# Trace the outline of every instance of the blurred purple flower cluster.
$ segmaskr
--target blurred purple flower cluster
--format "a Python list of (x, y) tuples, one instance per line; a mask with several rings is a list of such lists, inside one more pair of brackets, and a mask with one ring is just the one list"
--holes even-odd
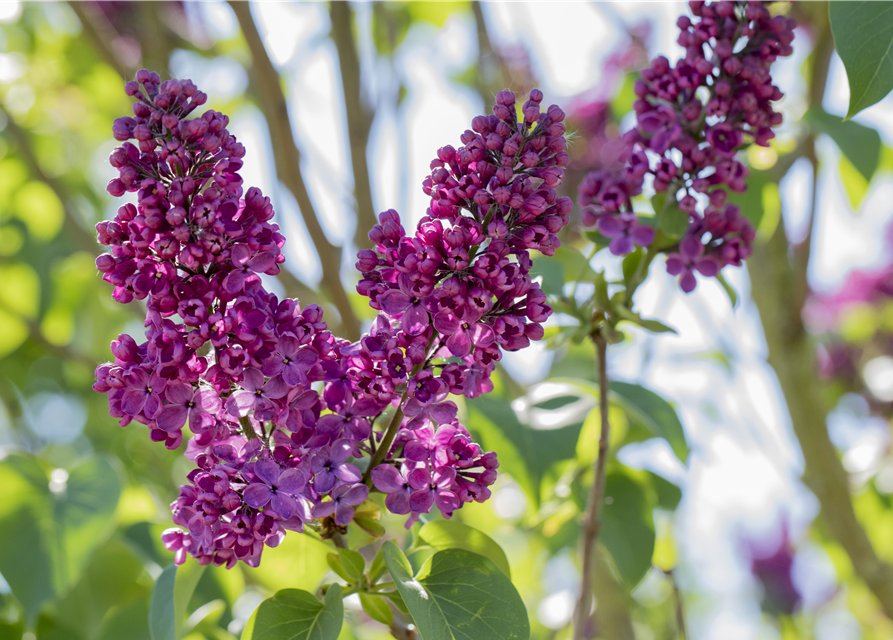
[(771, 105), (784, 96), (772, 82), (769, 67), (777, 57), (791, 55), (794, 21), (784, 16), (771, 16), (767, 2), (689, 2), (694, 19), (682, 15), (677, 22), (680, 32), (678, 42), (687, 52), (674, 66), (663, 56), (657, 57), (635, 83), (637, 127), (624, 135), (626, 167), (619, 171), (604, 169), (589, 174), (578, 187), (583, 223), (611, 239), (610, 249), (616, 256), (631, 252), (635, 246), (651, 246), (656, 231), (633, 211), (632, 198), (641, 194), (648, 175), (655, 193), (666, 193), (689, 218), (688, 229), (677, 244), (665, 248), (669, 253), (666, 267), (671, 275), (680, 275), (680, 287), (688, 293), (696, 287), (695, 273), (714, 277), (726, 265), (739, 266), (750, 254), (755, 231), (736, 205), (726, 202), (728, 188), (737, 193), (746, 190), (747, 169), (735, 157), (737, 150), (750, 142), (767, 147), (783, 117)]
[[(446, 398), (451, 393), (472, 397), (493, 388), (488, 379), (503, 349), (518, 350), (544, 334), (540, 324), (551, 312), (539, 287), (531, 282), (529, 249), (552, 250), (558, 243), (555, 234), (567, 221), (571, 201), (554, 195), (565, 162), (562, 113), (556, 106), (539, 114), (540, 92), (534, 93), (518, 123), (511, 94), (500, 93), (497, 116), (476, 118), (459, 151), (444, 147), (424, 188), (432, 195), (432, 208), (413, 238), (405, 237), (396, 212), (385, 212), (370, 234), (379, 251), (360, 251), (358, 267), (365, 273), (360, 288), (380, 312), (366, 336), (352, 344), (329, 333), (320, 307), (279, 299), (264, 289), (261, 276), (278, 274), (283, 242), (268, 198), (255, 188), (244, 191), (239, 173), (245, 150), (227, 130), (228, 117), (213, 111), (187, 118), (207, 98), (188, 80), (161, 81), (156, 74), (141, 70), (125, 90), (134, 99), (133, 116), (116, 120), (113, 135), (124, 144), (112, 153), (111, 162), (120, 174), (107, 187), (112, 196), (136, 193), (136, 204), (122, 205), (115, 219), (97, 224), (99, 241), (111, 249), (96, 260), (117, 301), (146, 300), (146, 342), (122, 334), (111, 346), (115, 361), (97, 367), (95, 390), (108, 395), (110, 412), (124, 426), (135, 420), (148, 426), (151, 439), (174, 449), (182, 443), (184, 427), (191, 432), (185, 455), (197, 465), (171, 506), (176, 527), (163, 533), (163, 542), (181, 564), (189, 554), (203, 563), (258, 565), (264, 546), (278, 546), (287, 530), (302, 531), (311, 521), (325, 536), (349, 524), (373, 485), (387, 494), (386, 505), (393, 513), (409, 515), (407, 526), (436, 506), (448, 517), (466, 502), (487, 500), (498, 466), (495, 453), (484, 453), (457, 419), (457, 405)], [(394, 433), (373, 430), (393, 404)], [(377, 456), (365, 475), (355, 463), (366, 456)]]

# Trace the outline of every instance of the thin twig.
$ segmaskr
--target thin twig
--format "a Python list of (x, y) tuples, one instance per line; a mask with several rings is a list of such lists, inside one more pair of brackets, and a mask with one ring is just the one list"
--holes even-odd
[(373, 120), (373, 115), (363, 102), (361, 91), (361, 73), (360, 62), (353, 34), (352, 13), (349, 2), (331, 2), (330, 11), (332, 26), (332, 37), (337, 48), (347, 117), (349, 146), (354, 180), (354, 191), (356, 210), (356, 228), (353, 241), (359, 249), (371, 246), (367, 235), (369, 231), (377, 222), (372, 197), (367, 154), (368, 141)]
[(672, 570), (665, 570), (664, 572), (671, 584), (674, 594), (675, 612), (677, 624), (678, 636), (679, 640), (686, 640), (686, 628), (684, 610), (684, 605), (679, 587)]
[(231, 1), (230, 4), (238, 20), (252, 56), (252, 78), (260, 92), (259, 105), (268, 123), (278, 177), (294, 195), (310, 237), (315, 247), (321, 263), (323, 285), (340, 315), (344, 337), (354, 341), (360, 337), (360, 324), (354, 313), (340, 277), (342, 249), (331, 244), (325, 236), (302, 175), (300, 153), (296, 145), (285, 98), (282, 91), (280, 76), (267, 53), (263, 40), (256, 26), (248, 2)]
[(592, 337), (597, 349), (598, 361), (600, 418), (601, 424), (597, 458), (593, 464), (594, 477), (592, 490), (590, 494), (583, 534), (582, 547), (582, 570), (580, 596), (576, 610), (576, 619), (574, 627), (574, 640), (583, 640), (592, 604), (591, 587), (595, 548), (595, 543), (601, 526), (601, 514), (604, 498), (606, 471), (610, 434), (610, 426), (608, 416), (608, 399), (609, 389), (606, 364), (607, 346), (606, 338), (595, 332)]
[(104, 62), (113, 68), (123, 78), (131, 77), (133, 70), (127, 67), (114, 52), (112, 44), (118, 36), (113, 26), (98, 7), (93, 3), (74, 0), (70, 0), (68, 4), (80, 21), (85, 35)]
[(401, 425), (404, 416), (403, 405), (407, 396), (404, 394), (387, 429), (386, 433), (374, 454), (372, 456), (363, 477), (363, 483), (370, 484), (372, 470), (382, 462), (389, 452), (392, 443)]

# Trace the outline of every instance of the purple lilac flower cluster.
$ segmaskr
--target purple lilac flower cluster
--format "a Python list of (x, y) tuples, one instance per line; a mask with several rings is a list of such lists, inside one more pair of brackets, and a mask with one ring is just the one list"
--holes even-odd
[(518, 114), (514, 93), (500, 91), (491, 116), (477, 116), (461, 138), (464, 147), (441, 147), (422, 186), (432, 201), (412, 236), (407, 235), (395, 210), (383, 213), (369, 236), (376, 248), (359, 252), (357, 267), (364, 275), (357, 288), (381, 314), (347, 370), (361, 389), (386, 402), (404, 390), (406, 418), (393, 443), (392, 465), (380, 465), (370, 473), (376, 488), (388, 494), (386, 505), (394, 513), (411, 514), (408, 524), (435, 504), (446, 516), (465, 501), (487, 499), (498, 464), (494, 453), (483, 453), (456, 419), (456, 404), (446, 399), (449, 393), (473, 398), (492, 389), (490, 377), (502, 352), (522, 349), (543, 336), (542, 324), (552, 312), (539, 285), (532, 282), (530, 249), (551, 255), (559, 244), (556, 234), (567, 222), (572, 202), (555, 194), (567, 162), (564, 114), (556, 105), (541, 113), (542, 92), (534, 89)]
[[(119, 302), (146, 301), (146, 342), (122, 335), (110, 345), (115, 361), (98, 366), (94, 390), (108, 395), (110, 412), (124, 427), (134, 421), (149, 426), (150, 439), (178, 449), (186, 427), (191, 433), (185, 455), (197, 465), (171, 506), (176, 527), (163, 533), (163, 542), (181, 564), (189, 554), (202, 562), (233, 567), (239, 560), (256, 567), (264, 546), (277, 546), (288, 530), (301, 531), (311, 522), (324, 533), (347, 526), (373, 486), (388, 494), (386, 504), (394, 513), (409, 514), (408, 526), (436, 506), (448, 517), (466, 502), (487, 500), (498, 466), (495, 453), (484, 453), (457, 419), (457, 405), (446, 398), (451, 393), (473, 396), (492, 388), (488, 380), (502, 347), (515, 350), (542, 336), (540, 324), (551, 312), (540, 289), (530, 281), (528, 248), (550, 249), (558, 244), (553, 234), (566, 222), (571, 203), (554, 195), (564, 161), (560, 109), (538, 115), (539, 92), (525, 106), (524, 120), (512, 124), (513, 153), (481, 147), (481, 134), (466, 133), (468, 147), (442, 154), (452, 173), (437, 190), (444, 200), (473, 192), (472, 183), (489, 177), (474, 202), (473, 216), (494, 191), (484, 221), (459, 215), (467, 200), (449, 206), (432, 203), (441, 217), (426, 217), (415, 239), (405, 238), (395, 212), (386, 212), (370, 234), (385, 258), (360, 252), (365, 290), (380, 313), (366, 336), (352, 344), (329, 333), (320, 307), (279, 299), (264, 289), (261, 276), (278, 274), (283, 243), (270, 202), (256, 187), (244, 191), (238, 172), (246, 151), (227, 130), (228, 117), (211, 110), (191, 119), (188, 115), (207, 100), (188, 79), (162, 82), (156, 74), (141, 70), (125, 90), (134, 99), (133, 116), (116, 120), (113, 135), (124, 144), (112, 153), (111, 162), (120, 174), (107, 185), (112, 196), (136, 193), (136, 203), (122, 205), (114, 219), (96, 225), (100, 243), (110, 248), (96, 262)], [(395, 433), (374, 431), (373, 426), (393, 405)], [(475, 127), (499, 137), (493, 117), (475, 119)], [(366, 478), (354, 462), (377, 455)], [(499, 114), (512, 103), (501, 93)], [(484, 168), (495, 157), (500, 167)]]
[(746, 189), (747, 168), (734, 157), (740, 147), (752, 143), (767, 147), (783, 117), (772, 106), (784, 96), (772, 82), (770, 67), (775, 58), (791, 55), (794, 21), (784, 16), (771, 16), (767, 2), (723, 2), (689, 2), (694, 19), (682, 15), (677, 22), (680, 32), (678, 42), (687, 52), (674, 66), (663, 56), (657, 57), (635, 83), (637, 127), (625, 134), (627, 161), (623, 171), (603, 170), (591, 173), (579, 186), (580, 203), (585, 207), (582, 218), (585, 226), (596, 227), (603, 236), (611, 238), (610, 251), (618, 256), (631, 252), (635, 245), (646, 247), (654, 243), (655, 231), (634, 214), (631, 199), (641, 193), (647, 176), (651, 177), (654, 191), (667, 193), (689, 217), (689, 228), (677, 244), (668, 248), (667, 269), (671, 275), (680, 275), (680, 287), (687, 293), (696, 287), (696, 272), (706, 277), (715, 276), (726, 265), (739, 266), (750, 254), (755, 231), (736, 205), (726, 202), (728, 189), (740, 193)]

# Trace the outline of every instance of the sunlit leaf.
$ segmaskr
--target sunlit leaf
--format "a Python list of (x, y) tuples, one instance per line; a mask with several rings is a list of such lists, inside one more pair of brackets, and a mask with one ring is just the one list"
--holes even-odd
[(653, 435), (665, 438), (681, 461), (685, 461), (688, 454), (688, 447), (683, 428), (674, 409), (668, 402), (653, 392), (638, 385), (615, 381), (611, 381), (610, 386), (613, 396), (613, 400), (623, 408), (631, 420), (638, 421), (650, 431)]
[(829, 2), (829, 17), (837, 51), (845, 67), (850, 90), (850, 100), (847, 118), (880, 101), (893, 89), (893, 1), (836, 1)]
[(507, 577), (511, 579), (510, 567), (504, 551), (490, 536), (472, 527), (453, 520), (443, 520), (429, 523), (423, 526), (418, 534), (419, 541), (440, 550), (454, 548), (467, 550), (485, 556), (495, 563)]
[[(844, 122), (838, 117), (815, 108), (809, 110), (803, 118), (812, 126), (831, 137), (843, 154), (852, 164), (866, 181), (870, 181), (879, 164), (881, 149), (881, 138), (877, 130), (852, 121)], [(880, 1), (876, 4), (885, 4)]]
[(605, 488), (605, 501), (602, 512), (601, 540), (610, 553), (627, 588), (632, 590), (650, 569), (655, 540), (654, 524), (645, 492), (639, 483), (623, 472), (608, 473)]
[(241, 636), (241, 640), (337, 640), (342, 627), (344, 614), (341, 587), (337, 584), (333, 584), (328, 587), (324, 603), (319, 602), (311, 593), (296, 589), (285, 589), (262, 603), (249, 619)]
[(491, 640), (529, 640), (530, 629), (526, 608), (514, 586), (505, 574), (488, 558), (465, 550), (453, 549), (438, 552), (432, 556), (428, 574), (414, 578), (406, 555), (392, 542), (385, 542), (385, 557), (389, 571), (424, 640), (486, 639)]
[(165, 568), (155, 583), (150, 604), (149, 625), (152, 640), (179, 640), (186, 615), (186, 608), (206, 567), (190, 557), (187, 562), (179, 566), (172, 564)]

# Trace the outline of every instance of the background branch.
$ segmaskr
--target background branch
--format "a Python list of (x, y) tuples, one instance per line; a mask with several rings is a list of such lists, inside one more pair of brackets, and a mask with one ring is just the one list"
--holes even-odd
[(607, 455), (610, 438), (610, 426), (608, 416), (608, 398), (609, 390), (606, 361), (607, 343), (603, 336), (594, 332), (592, 338), (597, 348), (598, 358), (600, 425), (600, 433), (597, 457), (593, 465), (594, 477), (583, 530), (581, 585), (580, 596), (575, 613), (574, 640), (583, 640), (585, 629), (588, 625), (592, 599), (591, 586), (593, 569), (595, 562), (595, 544), (601, 525), (600, 519), (605, 489)]
[[(793, 427), (805, 460), (804, 481), (816, 496), (821, 506), (821, 514), (832, 536), (847, 553), (856, 573), (874, 593), (886, 615), (893, 620), (893, 567), (879, 559), (864, 529), (856, 518), (849, 489), (849, 479), (827, 431), (828, 402), (818, 377), (814, 346), (803, 324), (801, 312), (808, 293), (807, 271), (810, 257), (811, 232), (791, 253), (784, 225), (779, 223), (773, 235), (765, 245), (756, 247), (747, 267), (753, 283), (751, 295), (759, 311), (769, 350), (768, 361), (775, 371), (785, 396)], [(821, 107), (833, 45), (828, 27), (823, 25), (813, 54), (811, 86), (809, 92), (811, 106)], [(814, 137), (811, 133), (804, 144), (803, 156), (809, 158), (813, 168), (813, 192), (810, 228), (816, 219), (818, 165), (814, 150)]]
[(361, 67), (353, 33), (352, 11), (349, 2), (331, 2), (330, 14), (332, 23), (332, 36), (337, 49), (347, 118), (349, 150), (353, 172), (356, 216), (356, 227), (354, 237), (354, 242), (358, 248), (369, 248), (371, 244), (367, 235), (370, 229), (378, 222), (372, 198), (367, 155), (368, 142), (374, 114), (364, 105), (361, 89)]
[(300, 153), (295, 143), (286, 101), (283, 94), (278, 71), (274, 67), (252, 17), (248, 2), (231, 1), (230, 4), (238, 20), (252, 56), (252, 76), (259, 91), (259, 105), (268, 123), (278, 177), (295, 197), (303, 219), (321, 262), (323, 287), (340, 314), (342, 332), (347, 340), (357, 340), (360, 335), (359, 322), (354, 313), (340, 277), (341, 257), (341, 248), (333, 245), (326, 238), (302, 176)]

